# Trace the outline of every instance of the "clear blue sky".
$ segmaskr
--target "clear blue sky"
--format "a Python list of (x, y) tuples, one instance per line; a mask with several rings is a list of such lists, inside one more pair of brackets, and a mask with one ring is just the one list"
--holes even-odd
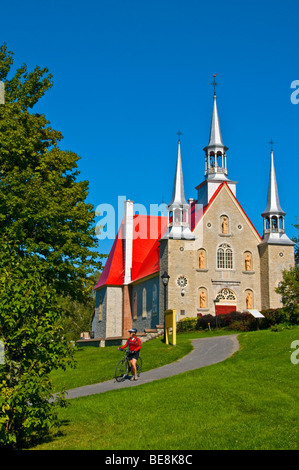
[[(291, 238), (298, 232), (293, 226), (298, 215), (299, 106), (291, 103), (291, 82), (299, 78), (299, 39), (298, 28), (299, 0), (208, 1), (204, 0), (50, 0), (11, 0), (1, 4), (0, 41), (15, 53), (15, 66), (25, 63), (31, 68), (47, 66), (54, 77), (54, 86), (40, 102), (36, 110), (45, 114), (52, 126), (64, 135), (61, 148), (75, 151), (81, 158), (79, 165), (82, 178), (90, 182), (89, 202), (96, 206), (105, 203), (117, 206), (118, 196), (125, 196), (149, 208), (150, 204), (168, 203), (171, 197), (177, 152), (177, 129), (182, 131), (181, 146), (186, 198), (196, 197), (195, 187), (204, 180), (204, 148), (208, 141), (214, 89), (209, 85), (215, 72), (221, 85), (217, 88), (218, 105), (223, 141), (227, 147), (228, 177), (238, 181), (237, 197), (258, 231), (262, 233), (262, 213), (266, 206), (270, 159), (270, 139), (275, 140), (274, 155), (281, 207), (286, 211), (286, 232)], [(100, 251), (108, 253), (112, 243), (110, 239), (100, 244)]]

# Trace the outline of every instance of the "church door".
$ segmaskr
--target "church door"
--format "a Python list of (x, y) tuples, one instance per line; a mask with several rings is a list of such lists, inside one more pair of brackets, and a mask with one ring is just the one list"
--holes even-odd
[(227, 314), (236, 311), (236, 307), (237, 299), (235, 294), (231, 289), (225, 288), (220, 291), (219, 292), (216, 298), (216, 315)]
[(227, 314), (233, 312), (231, 311), (236, 311), (236, 305), (216, 305), (216, 315)]

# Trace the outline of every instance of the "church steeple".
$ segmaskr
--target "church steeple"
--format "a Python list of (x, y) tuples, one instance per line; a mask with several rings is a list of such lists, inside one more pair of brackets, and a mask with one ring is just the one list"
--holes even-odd
[(179, 137), (178, 144), (178, 148), (177, 161), (174, 182), (172, 196), (171, 200), (167, 207), (168, 211), (168, 230), (166, 236), (167, 238), (184, 239), (195, 239), (189, 227), (188, 214), (189, 206), (185, 198), (183, 175), (181, 156), (180, 137), (181, 133), (178, 132)]
[(223, 144), (221, 132), (217, 106), (217, 98), (215, 89), (216, 83), (214, 74), (214, 85), (213, 108), (210, 131), (209, 142), (207, 146), (203, 149), (205, 152), (205, 175), (206, 179), (210, 180), (219, 179), (223, 180), (227, 180), (227, 168), (226, 151), (229, 149)]
[(277, 185), (274, 163), (273, 149), (271, 148), (270, 173), (269, 180), (267, 200), (267, 205), (265, 210), (262, 214), (264, 221), (263, 240), (268, 243), (291, 244), (295, 244), (285, 235), (285, 228), (284, 217), (286, 214), (282, 209), (280, 204)]
[(229, 179), (227, 175), (227, 160), (226, 151), (229, 149), (223, 143), (217, 106), (216, 86), (218, 85), (215, 80), (216, 74), (214, 74), (214, 80), (211, 84), (214, 86), (213, 107), (209, 139), (208, 145), (203, 149), (205, 153), (205, 179), (201, 184), (197, 186), (198, 192), (197, 202), (204, 206), (209, 203), (211, 198), (219, 186), (224, 182), (226, 182), (233, 193), (236, 197), (236, 182)]

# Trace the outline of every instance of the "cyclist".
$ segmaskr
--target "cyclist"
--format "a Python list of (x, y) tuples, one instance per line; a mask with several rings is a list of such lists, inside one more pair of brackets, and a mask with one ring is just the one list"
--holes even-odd
[(137, 338), (136, 334), (137, 332), (137, 328), (133, 328), (129, 330), (130, 336), (127, 341), (123, 346), (117, 349), (122, 350), (129, 346), (129, 354), (128, 358), (130, 362), (132, 371), (132, 376), (130, 380), (138, 380), (137, 376), (137, 372), (136, 365), (139, 355), (139, 352), (141, 348), (142, 344), (140, 338)]

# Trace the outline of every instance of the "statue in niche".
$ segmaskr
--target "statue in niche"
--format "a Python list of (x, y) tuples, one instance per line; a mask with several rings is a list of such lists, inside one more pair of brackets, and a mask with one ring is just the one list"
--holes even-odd
[(252, 269), (252, 264), (251, 255), (248, 253), (245, 258), (245, 270), (247, 271), (251, 271)]
[(253, 308), (252, 303), (252, 296), (251, 292), (248, 292), (247, 296), (246, 297), (246, 307), (247, 309), (251, 309)]
[(222, 232), (223, 234), (227, 234), (228, 232), (228, 221), (227, 217), (223, 217), (222, 224)]
[(206, 304), (206, 295), (204, 291), (201, 291), (200, 296), (200, 308), (205, 308)]
[(199, 254), (199, 269), (205, 269), (205, 255), (204, 251), (200, 251)]

